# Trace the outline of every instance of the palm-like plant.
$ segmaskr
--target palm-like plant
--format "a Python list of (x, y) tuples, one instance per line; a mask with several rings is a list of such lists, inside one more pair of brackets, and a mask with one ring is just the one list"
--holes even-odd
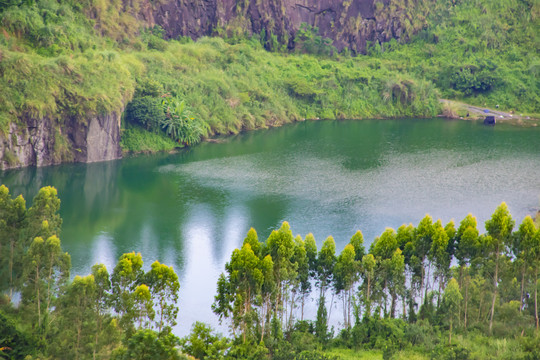
[(204, 121), (197, 119), (187, 107), (184, 101), (175, 97), (167, 96), (163, 98), (162, 104), (164, 112), (166, 116), (161, 122), (161, 126), (170, 137), (183, 144), (190, 145), (198, 143), (204, 135), (206, 135), (208, 131), (208, 126)]

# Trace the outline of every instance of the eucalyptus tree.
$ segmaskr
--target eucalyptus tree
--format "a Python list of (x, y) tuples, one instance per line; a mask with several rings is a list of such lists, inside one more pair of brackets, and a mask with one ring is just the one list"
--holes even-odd
[(443, 227), (441, 221), (437, 220), (433, 226), (433, 231), (431, 247), (428, 256), (429, 261), (435, 265), (434, 276), (434, 283), (436, 278), (437, 279), (439, 286), (437, 305), (440, 303), (440, 298), (444, 284), (444, 277), (448, 274), (451, 259), (451, 255), (449, 249), (449, 238), (448, 234)]
[[(415, 230), (414, 247), (415, 256), (417, 257), (418, 265), (416, 268), (421, 272), (415, 275), (420, 278), (420, 289), (421, 303), (423, 303), (423, 297), (425, 297), (429, 288), (429, 270), (430, 266), (426, 262), (431, 246), (433, 234), (433, 218), (427, 214), (419, 223)], [(426, 276), (426, 269), (428, 269), (428, 273)]]
[(120, 325), (130, 336), (134, 330), (134, 322), (138, 315), (136, 311), (136, 301), (134, 293), (136, 289), (142, 282), (144, 271), (142, 270), (143, 262), (142, 257), (140, 253), (131, 252), (123, 254), (120, 258), (113, 271), (111, 278), (112, 297), (111, 298), (114, 310), (120, 316)]
[[(48, 186), (40, 189), (38, 193), (34, 198), (31, 206), (28, 210), (26, 218), (26, 238), (30, 240), (30, 241), (37, 237), (47, 238), (53, 235), (60, 236), (62, 223), (62, 219), (59, 214), (60, 202), (57, 191), (54, 187)], [(42, 226), (44, 221), (48, 223), (47, 227)]]
[(45, 240), (40, 237), (36, 237), (30, 246), (24, 260), (22, 303), (30, 309), (30, 313), (34, 313), (34, 303), (35, 305), (35, 314), (39, 331), (46, 334), (48, 324), (43, 324), (44, 317), (49, 315), (53, 300), (57, 297), (61, 286), (69, 279), (69, 270), (71, 266), (69, 254), (62, 252), (60, 239), (54, 235)]
[(308, 263), (310, 278), (316, 278), (317, 266), (317, 260), (318, 252), (316, 242), (314, 237), (312, 233), (308, 233), (305, 238), (304, 241)]
[(289, 318), (289, 328), (291, 328), (293, 319), (292, 313), (295, 302), (295, 296), (298, 291), (301, 297), (301, 321), (304, 317), (304, 309), (305, 299), (309, 294), (311, 290), (311, 286), (309, 272), (309, 262), (305, 245), (305, 241), (298, 235), (295, 239), (295, 250), (293, 260), (297, 265), (297, 272), (298, 276), (293, 287), (293, 297), (291, 300), (291, 312)]
[(95, 328), (93, 352), (93, 359), (96, 359), (97, 355), (105, 344), (109, 343), (111, 339), (106, 339), (103, 335), (103, 323), (106, 318), (110, 316), (111, 284), (109, 273), (105, 265), (101, 264), (97, 264), (92, 267), (91, 273), (94, 278), (95, 288), (95, 295), (93, 299), (93, 303), (91, 305), (95, 314), (96, 323)]
[(94, 339), (96, 335), (96, 324), (97, 318), (93, 304), (96, 298), (97, 290), (94, 275), (83, 276), (75, 276), (72, 282), (66, 286), (65, 290), (59, 300), (55, 310), (58, 314), (59, 319), (58, 324), (58, 331), (55, 335), (53, 345), (50, 352), (58, 358), (69, 358), (77, 360), (90, 358), (91, 351), (94, 346)]
[(248, 336), (252, 335), (254, 314), (252, 307), (253, 300), (259, 293), (264, 279), (264, 275), (259, 266), (260, 260), (254, 253), (248, 241), (239, 249), (234, 249), (230, 262), (226, 266), (229, 276), (229, 281), (234, 292), (235, 298), (233, 309), (233, 323), (241, 329), (244, 344)]
[(150, 328), (151, 323), (155, 317), (155, 312), (153, 306), (152, 295), (149, 288), (146, 284), (139, 284), (134, 290), (132, 294), (133, 307), (132, 318), (134, 322), (138, 322), (138, 330)]
[(272, 259), (274, 268), (273, 268), (276, 290), (274, 304), (274, 309), (275, 313), (280, 315), (280, 320), (283, 321), (283, 313), (285, 309), (285, 302), (287, 298), (291, 281), (297, 277), (297, 264), (293, 262), (294, 252), (294, 239), (288, 222), (284, 222), (279, 230), (272, 231), (265, 244), (265, 255), (270, 255)]
[(356, 256), (353, 244), (348, 243), (345, 247), (337, 259), (334, 270), (334, 287), (336, 292), (341, 295), (344, 320), (344, 325), (347, 329), (351, 327), (351, 311), (353, 295), (352, 290), (354, 284), (358, 281), (359, 267), (359, 262), (355, 260)]
[(521, 272), (520, 307), (520, 312), (522, 311), (524, 304), (524, 293), (527, 269), (529, 266), (534, 264), (534, 259), (530, 256), (534, 250), (534, 240), (537, 230), (533, 220), (530, 216), (526, 216), (521, 224), (518, 231), (514, 235), (512, 250)]
[(467, 328), (469, 295), (469, 286), (471, 278), (469, 272), (469, 265), (472, 259), (476, 257), (479, 249), (479, 232), (477, 228), (477, 219), (470, 214), (468, 214), (461, 222), (456, 234), (455, 256), (458, 262), (459, 268), (459, 276), (460, 288), (465, 290), (464, 297), (464, 328)]
[(393, 265), (392, 258), (398, 247), (395, 229), (387, 228), (381, 235), (375, 239), (371, 246), (370, 251), (375, 257), (377, 261), (378, 280), (381, 284), (384, 306), (385, 315), (388, 314), (387, 308), (388, 298), (387, 292), (389, 292), (392, 299), (392, 305), (395, 301), (394, 297), (398, 294), (393, 289), (388, 288), (392, 281), (393, 269)]
[(507, 205), (503, 202), (497, 208), (490, 219), (485, 222), (485, 227), (489, 236), (487, 237), (489, 251), (491, 256), (494, 257), (495, 265), (493, 280), (493, 294), (490, 314), (489, 329), (492, 332), (495, 304), (498, 290), (500, 257), (503, 256), (510, 241), (514, 225), (514, 221), (509, 212)]
[(459, 289), (459, 285), (456, 279), (452, 278), (449, 282), (445, 289), (443, 297), (443, 301), (445, 305), (448, 314), (449, 326), (449, 344), (451, 344), (453, 325), (454, 321), (459, 317), (459, 304), (463, 299)]
[(6, 186), (0, 185), (0, 280), (0, 290), (9, 289), (9, 299), (11, 300), (22, 271), (21, 266), (21, 260), (24, 253), (26, 242), (21, 240), (21, 233), (23, 229), (27, 211), (25, 199), (20, 195), (16, 198), (12, 199)]
[[(398, 246), (401, 250), (404, 257), (405, 267), (405, 282), (409, 276), (410, 289), (405, 290), (402, 301), (403, 303), (403, 316), (406, 317), (406, 310), (405, 305), (408, 300), (409, 303), (410, 318), (414, 318), (414, 306), (416, 303), (414, 295), (418, 290), (418, 283), (415, 279), (415, 274), (421, 274), (421, 270), (419, 270), (419, 266), (421, 266), (415, 253), (415, 227), (411, 224), (403, 224), (398, 229), (396, 235)], [(420, 278), (417, 275), (416, 278)]]
[(156, 318), (156, 326), (160, 334), (163, 330), (168, 333), (175, 324), (178, 313), (178, 308), (177, 304), (180, 285), (177, 275), (172, 267), (155, 261), (151, 266), (150, 271), (145, 276), (146, 284), (150, 287), (152, 296), (153, 303), (157, 305)]
[[(329, 285), (332, 284), (333, 278), (334, 267), (336, 262), (336, 247), (335, 242), (332, 236), (329, 236), (324, 242), (318, 254), (317, 265), (317, 284), (319, 288), (319, 306), (326, 307), (325, 303), (326, 295), (326, 291)], [(333, 297), (330, 304), (331, 307), (333, 302)]]
[[(389, 267), (389, 272), (390, 276), (389, 283), (389, 289), (391, 296), (391, 307), (390, 314), (392, 318), (395, 318), (395, 315), (398, 297), (401, 296), (403, 300), (405, 293), (405, 265), (404, 256), (402, 255), (402, 251), (397, 247), (390, 260)], [(405, 309), (405, 304), (403, 301), (403, 308)], [(404, 310), (403, 316), (405, 317), (406, 315)]]
[(540, 265), (540, 229), (537, 229), (535, 236), (531, 240), (530, 247), (527, 256), (527, 261), (533, 264), (534, 272), (534, 277), (533, 281), (535, 292), (534, 296), (536, 328), (538, 332), (539, 326), (538, 291), (538, 277)]
[(366, 309), (366, 313), (369, 317), (371, 314), (371, 297), (372, 285), (375, 275), (375, 271), (377, 264), (375, 257), (371, 253), (367, 253), (362, 259), (362, 275), (364, 279), (362, 286), (364, 290), (363, 301)]

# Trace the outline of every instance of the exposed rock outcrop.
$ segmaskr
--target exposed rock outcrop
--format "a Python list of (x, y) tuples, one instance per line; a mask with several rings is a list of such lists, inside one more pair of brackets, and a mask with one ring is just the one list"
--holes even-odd
[(117, 159), (121, 157), (120, 138), (120, 112), (113, 112), (109, 114), (94, 116), (87, 119), (86, 123), (73, 119), (66, 119), (60, 124), (48, 118), (37, 119), (30, 117), (21, 122), (25, 125), (10, 123), (8, 134), (0, 134), (0, 168), (4, 169), (31, 166), (44, 166), (57, 164), (68, 161), (83, 162), (93, 162)]
[(303, 22), (319, 28), (319, 35), (333, 40), (333, 45), (340, 51), (345, 48), (349, 48), (355, 53), (365, 53), (367, 42), (376, 42), (383, 43), (395, 38), (406, 38), (421, 25), (422, 19), (418, 20), (418, 16), (413, 15), (419, 3), (414, 0), (292, 0), (163, 0), (158, 4), (148, 8), (141, 14), (149, 24), (158, 24), (164, 28), (168, 37), (189, 36), (194, 39), (213, 34), (217, 32), (259, 34), (264, 29), (265, 33), (277, 35), (281, 42), (287, 42), (289, 48), (293, 48), (295, 35)]

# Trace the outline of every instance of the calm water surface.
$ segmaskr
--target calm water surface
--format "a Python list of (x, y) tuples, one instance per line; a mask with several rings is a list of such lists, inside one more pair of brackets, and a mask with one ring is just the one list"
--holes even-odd
[(333, 235), (340, 252), (358, 228), (364, 233), (367, 247), (387, 226), (396, 228), (405, 222), (416, 224), (427, 213), (446, 222), (453, 218), (458, 222), (472, 211), (482, 225), (500, 202), (505, 201), (519, 224), (523, 217), (536, 211), (540, 202), (540, 128), (526, 128), (502, 124), (487, 128), (476, 122), (435, 120), (327, 121), (298, 123), (266, 131), (257, 131), (223, 139), (221, 143), (205, 143), (178, 154), (142, 156), (104, 163), (67, 165), (0, 173), (1, 182), (9, 187), (13, 194), (23, 193), (29, 204), (41, 186), (51, 185), (58, 188), (62, 203), (61, 214), (64, 220), (62, 239), (64, 249), (72, 255), (73, 274), (87, 274), (94, 263), (103, 262), (111, 272), (120, 254), (132, 251), (141, 252), (147, 269), (154, 260), (174, 266), (181, 280), (179, 324), (174, 332), (185, 336), (196, 319), (217, 326), (217, 320), (210, 308), (215, 293), (216, 281), (233, 249), (240, 246), (249, 228), (254, 226), (262, 241), (285, 220), (290, 222), (294, 235), (314, 234), (319, 247), (327, 236)]

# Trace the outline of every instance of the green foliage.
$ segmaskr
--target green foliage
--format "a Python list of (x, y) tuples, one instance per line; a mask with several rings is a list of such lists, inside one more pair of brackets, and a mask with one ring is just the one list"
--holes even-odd
[(22, 331), (18, 325), (18, 321), (12, 318), (0, 311), (0, 350), (0, 358), (5, 359), (24, 359), (25, 357), (34, 355), (36, 351), (35, 346), (37, 342), (29, 333)]
[(209, 128), (205, 122), (197, 118), (192, 112), (183, 100), (181, 100), (168, 96), (163, 98), (162, 103), (163, 112), (165, 116), (160, 121), (160, 126), (164, 129), (168, 136), (182, 144), (190, 145), (194, 145), (201, 141), (202, 138), (207, 135)]
[(196, 322), (192, 327), (191, 333), (186, 337), (180, 340), (181, 346), (184, 352), (200, 360), (215, 360), (224, 359), (226, 350), (229, 348), (230, 344), (227, 339), (218, 334), (215, 334), (209, 326), (200, 322)]
[(145, 131), (142, 127), (134, 126), (125, 129), (122, 134), (121, 145), (123, 151), (134, 153), (164, 151), (171, 151), (180, 145), (161, 132), (157, 133)]
[(310, 54), (313, 54), (325, 56), (331, 56), (336, 50), (332, 45), (332, 39), (324, 38), (318, 34), (319, 29), (310, 25), (306, 23), (302, 23), (299, 29), (296, 33), (295, 42), (295, 49), (298, 51)]
[(112, 357), (113, 360), (180, 360), (182, 358), (177, 348), (179, 344), (179, 339), (171, 334), (164, 336), (160, 336), (154, 331), (146, 329), (136, 331), (127, 342), (126, 347), (116, 350)]
[(165, 121), (166, 117), (162, 107), (160, 99), (148, 96), (134, 98), (126, 107), (125, 114), (126, 121), (136, 124), (138, 124), (146, 129), (154, 132), (159, 130), (161, 123)]

